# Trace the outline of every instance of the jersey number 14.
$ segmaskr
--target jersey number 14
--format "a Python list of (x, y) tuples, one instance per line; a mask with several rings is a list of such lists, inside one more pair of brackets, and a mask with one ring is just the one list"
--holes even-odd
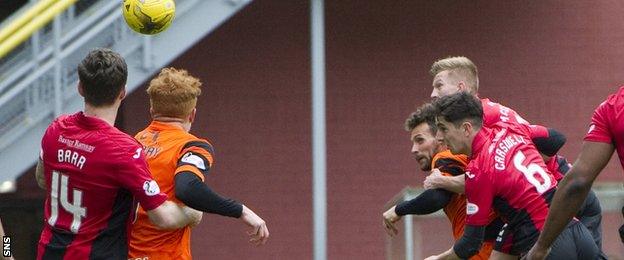
[[(52, 173), (51, 190), (50, 197), (51, 215), (47, 222), (52, 226), (55, 226), (58, 217), (59, 203), (59, 194), (62, 208), (67, 212), (73, 214), (73, 220), (70, 229), (73, 234), (78, 233), (82, 220), (86, 215), (86, 208), (81, 206), (82, 200), (82, 191), (76, 189), (72, 189), (73, 204), (68, 201), (68, 187), (69, 177), (54, 170)], [(59, 182), (59, 177), (60, 179), (60, 185)]]

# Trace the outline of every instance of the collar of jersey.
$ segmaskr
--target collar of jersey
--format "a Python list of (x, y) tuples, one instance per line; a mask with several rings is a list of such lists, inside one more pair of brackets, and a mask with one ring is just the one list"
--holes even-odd
[(80, 111), (73, 115), (81, 125), (93, 129), (101, 129), (108, 128), (113, 127), (101, 118), (90, 116), (85, 115), (83, 111)]
[(184, 131), (184, 129), (178, 126), (154, 120), (151, 121), (149, 128), (153, 130), (177, 130)]
[(482, 126), (480, 130), (477, 134), (473, 140), (472, 145), (472, 152), (471, 159), (476, 157), (483, 149), (485, 144), (488, 140), (491, 135), (492, 131), (492, 130), (484, 126)]

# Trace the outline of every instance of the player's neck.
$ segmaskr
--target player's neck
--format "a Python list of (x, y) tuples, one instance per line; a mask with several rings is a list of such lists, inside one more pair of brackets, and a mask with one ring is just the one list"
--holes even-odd
[(162, 123), (178, 127), (188, 132), (190, 131), (190, 123), (180, 118), (161, 116), (153, 116), (153, 120)]
[(118, 104), (109, 106), (101, 107), (96, 107), (89, 104), (85, 104), (84, 114), (87, 116), (99, 118), (99, 119), (103, 120), (112, 126), (114, 126), (116, 117), (118, 110), (119, 105)]

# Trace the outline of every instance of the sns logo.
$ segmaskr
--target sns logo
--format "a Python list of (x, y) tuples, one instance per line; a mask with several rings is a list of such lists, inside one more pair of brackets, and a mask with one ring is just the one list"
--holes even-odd
[(473, 174), (472, 174), (468, 171), (465, 172), (465, 173), (468, 178), (472, 179), (476, 176)]
[(468, 202), (466, 207), (466, 211), (467, 215), (472, 215), (477, 213), (479, 209), (479, 207), (475, 204)]
[(145, 181), (143, 188), (145, 192), (145, 194), (149, 196), (153, 196), (160, 193), (160, 190), (158, 184), (153, 180), (149, 180), (151, 181)]

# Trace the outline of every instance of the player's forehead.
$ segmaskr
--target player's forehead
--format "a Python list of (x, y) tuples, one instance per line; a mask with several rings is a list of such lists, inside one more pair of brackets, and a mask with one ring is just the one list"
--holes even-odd
[(431, 130), (431, 128), (427, 122), (423, 122), (415, 127), (411, 130), (411, 134), (410, 136), (413, 141), (416, 138), (433, 138), (433, 134)]
[(443, 70), (435, 75), (433, 79), (433, 84), (442, 84), (446, 83), (449, 79), (449, 76), (450, 70)]
[(451, 123), (445, 120), (443, 116), (436, 116), (435, 118), (436, 126), (441, 127), (443, 127), (448, 128), (448, 127)]

